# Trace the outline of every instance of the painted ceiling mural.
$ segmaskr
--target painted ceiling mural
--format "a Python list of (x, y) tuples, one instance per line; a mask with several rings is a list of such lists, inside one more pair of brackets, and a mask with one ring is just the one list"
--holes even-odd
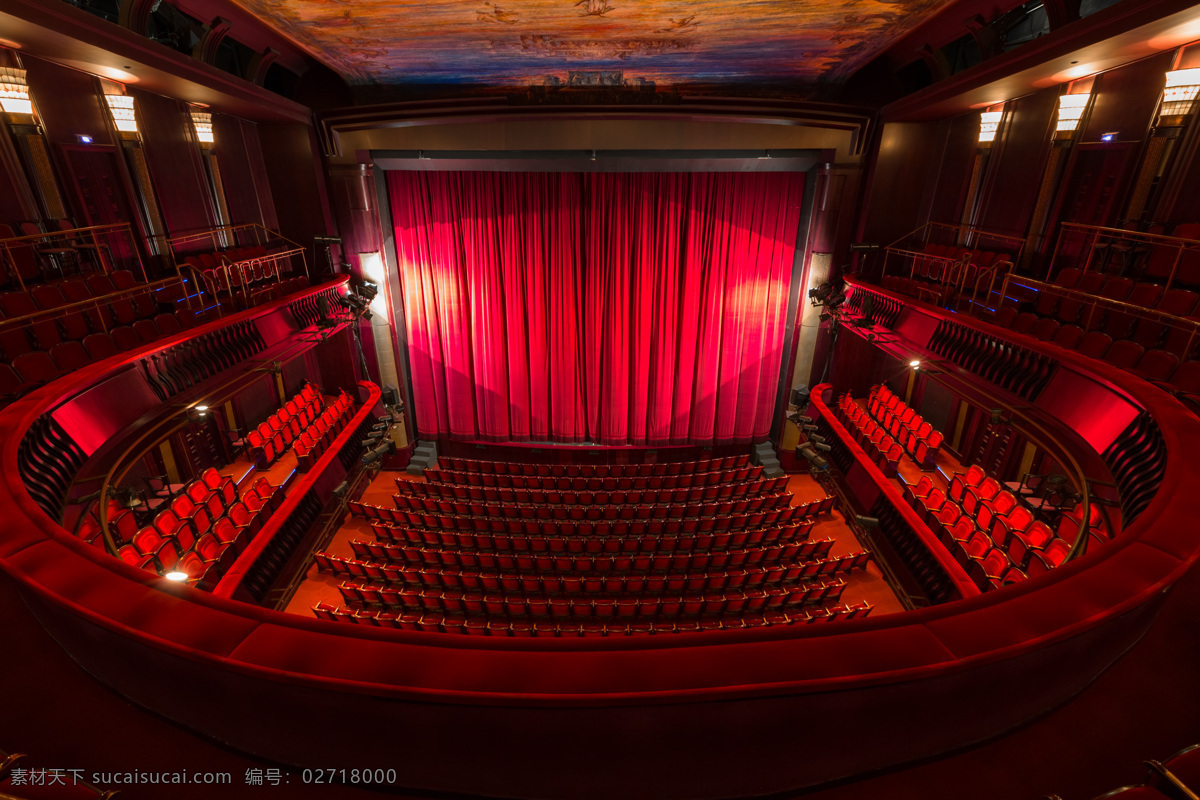
[(596, 81), (654, 85), (754, 83), (828, 84), (842, 81), (892, 42), (953, 0), (236, 0), (244, 7), (342, 74), (352, 84), (476, 84), (490, 86), (553, 85), (573, 74), (591, 74)]

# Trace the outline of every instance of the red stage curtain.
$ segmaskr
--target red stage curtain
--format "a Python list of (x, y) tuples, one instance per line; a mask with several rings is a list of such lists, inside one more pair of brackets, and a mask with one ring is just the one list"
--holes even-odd
[(392, 171), (389, 182), (405, 308), (415, 411), (420, 432), (462, 439), (646, 445), (743, 442), (765, 438), (769, 430), (780, 369), (787, 295), (801, 206), (802, 173), (476, 173)]

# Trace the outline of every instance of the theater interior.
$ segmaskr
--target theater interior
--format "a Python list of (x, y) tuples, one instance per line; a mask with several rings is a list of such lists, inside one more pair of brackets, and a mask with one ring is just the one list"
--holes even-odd
[(0, 798), (78, 798), (751, 798), (1195, 799), (1200, 788), (1200, 610), (1198, 478), (1185, 455), (1200, 438), (1200, 7), (1180, 0), (713, 0), (452, 2), (435, 0), (5, 0), (0, 5), (0, 558)]

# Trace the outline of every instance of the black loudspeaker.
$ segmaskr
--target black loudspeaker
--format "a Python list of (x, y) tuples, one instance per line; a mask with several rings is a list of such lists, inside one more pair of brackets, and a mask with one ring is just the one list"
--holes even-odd
[(791, 400), (791, 404), (798, 407), (805, 407), (809, 402), (810, 396), (810, 392), (807, 385), (802, 385), (792, 389)]
[(398, 406), (400, 402), (400, 397), (398, 389), (396, 386), (385, 386), (381, 395), (383, 404), (388, 407)]

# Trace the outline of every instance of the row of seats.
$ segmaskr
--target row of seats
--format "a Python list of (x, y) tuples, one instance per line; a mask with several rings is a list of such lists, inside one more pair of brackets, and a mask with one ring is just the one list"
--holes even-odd
[(738, 500), (777, 494), (786, 489), (788, 478), (784, 477), (687, 488), (599, 491), (552, 490), (488, 487), (471, 487), (454, 484), (424, 483), (396, 478), (397, 495), (422, 500), (430, 499), (471, 500), (519, 505), (632, 505), (662, 503), (696, 503)]
[(843, 620), (868, 616), (873, 607), (869, 602), (854, 605), (844, 604), (826, 608), (801, 609), (790, 614), (780, 611), (720, 617), (667, 621), (650, 621), (612, 622), (586, 621), (578, 624), (551, 620), (487, 620), (459, 615), (336, 607), (326, 603), (318, 603), (313, 610), (319, 619), (379, 627), (389, 627), (405, 630), (459, 634), (522, 637), (588, 637), (682, 633), (729, 629), (739, 629)]
[[(690, 525), (689, 519), (695, 521), (696, 529), (702, 531), (750, 529), (797, 523), (806, 518), (804, 507), (786, 506), (757, 512), (732, 513), (732, 504), (708, 504), (694, 508), (701, 516), (677, 517), (671, 513), (675, 508), (687, 509), (681, 505), (607, 507), (599, 509), (575, 506), (581, 518), (560, 518), (551, 513), (545, 517), (509, 517), (505, 512), (516, 507), (454, 505), (455, 512), (433, 512), (383, 508), (360, 503), (347, 504), (352, 514), (371, 520), (424, 529), (455, 531), (530, 533), (543, 533), (551, 535), (590, 535), (607, 530), (616, 533), (629, 530), (640, 520), (648, 529), (658, 521), (664, 528), (675, 521)], [(610, 509), (617, 509), (618, 517), (611, 519), (590, 520), (582, 517), (593, 512), (612, 513)], [(618, 526), (623, 522), (629, 527), (623, 529)], [(553, 512), (549, 507), (531, 507), (544, 509)]]
[[(998, 310), (997, 323), (1006, 326), (1013, 325), (1020, 331), (1050, 342), (1061, 335), (1066, 341), (1057, 342), (1069, 347), (1075, 328), (1085, 333), (1100, 332), (1115, 341), (1130, 340), (1148, 351), (1162, 349), (1184, 359), (1190, 357), (1195, 343), (1190, 340), (1200, 318), (1194, 316), (1200, 296), (1196, 291), (1177, 288), (1165, 290), (1160, 285), (1136, 282), (1129, 278), (1108, 276), (1095, 271), (1084, 272), (1075, 268), (1065, 268), (1058, 273), (1051, 288), (1040, 290), (1036, 300)], [(1100, 301), (1105, 300), (1119, 302), (1135, 308), (1113, 307)]]
[(297, 438), (293, 448), (298, 460), (298, 469), (303, 472), (311, 469), (350, 421), (355, 413), (355, 407), (349, 396), (343, 391), (322, 413), (309, 428), (301, 432)]
[[(344, 582), (338, 587), (346, 604), (421, 612), (439, 612), (491, 619), (542, 618), (588, 620), (603, 620), (634, 617), (651, 620), (669, 620), (692, 617), (716, 617), (769, 610), (796, 611), (800, 606), (839, 601), (846, 581), (813, 581), (785, 587), (719, 589), (706, 587), (683, 594), (678, 591), (665, 590), (660, 595), (647, 592), (610, 597), (594, 597), (556, 593), (544, 595), (520, 590), (515, 594), (485, 594), (460, 587), (442, 589), (418, 590)], [(445, 582), (452, 585), (452, 579), (447, 576)]]
[[(1013, 495), (976, 465), (972, 465), (966, 473), (954, 476), (944, 492), (925, 477), (914, 486), (905, 486), (906, 497), (968, 572), (982, 591), (1020, 581), (1058, 566), (1065, 560), (1078, 529), (1077, 509), (1062, 516), (1057, 533), (1039, 519)], [(1105, 538), (1098, 532), (1094, 535), (1099, 541)], [(1097, 523), (1100, 515), (1093, 509)]]
[(458, 472), (470, 472), (549, 477), (593, 477), (608, 478), (661, 476), (739, 468), (749, 466), (749, 458), (746, 454), (717, 458), (678, 462), (659, 462), (635, 464), (538, 464), (496, 461), (483, 461), (463, 458), (439, 457), (438, 463), (446, 469)]
[(32, 765), (24, 753), (10, 753), (0, 750), (0, 797), (16, 800), (109, 800), (119, 795), (119, 790), (104, 790), (84, 779), (85, 772), (81, 769), (59, 767), (49, 768)]
[(933, 470), (943, 439), (941, 432), (936, 430), (884, 384), (879, 384), (871, 389), (867, 402), (867, 411), (876, 421), (896, 442), (900, 443), (920, 469)]
[(117, 354), (139, 348), (160, 338), (180, 332), (180, 327), (174, 315), (164, 314), (154, 320), (140, 320), (129, 326), (115, 328), (109, 333), (91, 333), (81, 341), (66, 341), (55, 345), (47, 352), (37, 351), (27, 352), (13, 359), (11, 365), (0, 364), (0, 399), (11, 400), (72, 372)]
[(727, 516), (744, 512), (752, 514), (756, 512), (789, 507), (790, 494), (783, 492), (752, 496), (737, 500), (709, 501), (647, 502), (599, 505), (583, 505), (575, 493), (563, 493), (563, 503), (557, 505), (530, 503), (466, 503), (396, 494), (392, 496), (397, 509), (406, 511), (453, 514), (456, 507), (466, 505), (472, 514), (479, 513), (473, 509), (482, 508), (483, 517), (501, 516), (511, 519), (579, 519), (607, 520), (626, 519), (665, 519), (695, 516)]
[(377, 542), (443, 548), (497, 552), (566, 553), (672, 552), (678, 550), (696, 550), (717, 551), (777, 542), (799, 541), (807, 539), (814, 525), (812, 520), (797, 524), (753, 529), (682, 533), (677, 523), (672, 531), (666, 525), (651, 531), (646, 526), (621, 532), (607, 532), (597, 535), (497, 534), (419, 529), (372, 523), (371, 527)]
[(889, 250), (893, 253), (911, 258), (912, 264), (909, 276), (897, 275), (885, 275), (881, 281), (884, 288), (914, 297), (925, 298), (940, 304), (947, 302), (956, 284), (973, 289), (977, 281), (1002, 265), (1010, 265), (1009, 254), (983, 250), (976, 250), (928, 242), (920, 253), (903, 250)]
[[(708, 471), (687, 472), (675, 475), (662, 475), (607, 477), (520, 475), (499, 474), (471, 471), (458, 471), (434, 468), (425, 471), (424, 476), (427, 482), (466, 488), (517, 488), (546, 490), (609, 491), (636, 489), (667, 489), (701, 487), (712, 485), (744, 482), (761, 478), (763, 467), (756, 465)], [(781, 489), (785, 487), (788, 479), (784, 476), (778, 479)]]
[[(1094, 245), (1091, 260), (1096, 270), (1105, 273), (1137, 277), (1142, 280), (1164, 283), (1174, 274), (1172, 284), (1200, 285), (1200, 246), (1194, 242), (1200, 237), (1200, 222), (1178, 223), (1169, 234), (1172, 238), (1192, 241), (1116, 239), (1098, 240)], [(1145, 232), (1152, 235), (1166, 235), (1166, 224), (1152, 224)]]
[(239, 496), (230, 478), (217, 475), (215, 470), (209, 469), (173, 496), (166, 507), (154, 515), (152, 524), (139, 528), (133, 510), (118, 514), (109, 530), (115, 532), (119, 556), (133, 566), (160, 574), (173, 570), (186, 572), (188, 584), (210, 589), (251, 540), (282, 500), (282, 494), (262, 477)]
[(835, 410), (843, 424), (869, 456), (873, 458), (882, 472), (889, 477), (897, 475), (900, 461), (904, 455), (904, 447), (870, 417), (847, 393), (838, 399)]
[[(159, 315), (160, 309), (152, 289), (146, 287), (137, 292), (138, 282), (128, 270), (118, 270), (109, 275), (98, 273), (56, 284), (36, 286), (24, 291), (12, 291), (0, 294), (0, 331), (0, 346), (4, 356), (10, 359), (30, 350), (46, 350), (63, 341), (80, 341), (90, 333), (105, 332)], [(69, 304), (75, 307), (55, 313)]]
[[(684, 575), (660, 575), (656, 573), (607, 573), (603, 575), (575, 576), (558, 573), (539, 575), (529, 573), (439, 569), (416, 569), (366, 561), (368, 577), (355, 576), (355, 581), (390, 594), (411, 589), (464, 590), (503, 596), (522, 591), (531, 595), (602, 595), (613, 598), (628, 595), (647, 595), (682, 594), (686, 591), (722, 591), (804, 581), (810, 588), (820, 585), (827, 591), (816, 600), (826, 599), (831, 590), (839, 594), (847, 586), (845, 577), (827, 577), (835, 573), (777, 567), (749, 570), (725, 570)], [(344, 560), (338, 571), (329, 570), (332, 575), (351, 577)]]
[[(1193, 800), (1200, 795), (1200, 744), (1186, 747), (1164, 762), (1149, 760), (1143, 762), (1147, 769), (1145, 782), (1139, 784), (1120, 787), (1100, 795), (1096, 800)], [(1046, 796), (1046, 800), (1063, 800), (1058, 794)]]
[(246, 441), (250, 459), (254, 462), (257, 469), (266, 470), (291, 446), (292, 442), (323, 413), (324, 398), (313, 385), (306, 383), (298, 394), (289, 399), (283, 406), (247, 434)]
[(721, 551), (674, 551), (627, 553), (578, 553), (540, 554), (517, 551), (469, 551), (360, 541), (351, 545), (359, 560), (373, 559), (382, 564), (406, 564), (412, 566), (444, 566), (462, 569), (474, 568), (534, 572), (541, 570), (549, 572), (604, 572), (700, 570), (719, 567), (739, 569), (747, 566), (817, 562), (831, 562), (825, 572), (845, 571), (866, 563), (865, 550), (835, 559), (829, 555), (833, 539), (806, 539), (792, 542), (772, 542)]

